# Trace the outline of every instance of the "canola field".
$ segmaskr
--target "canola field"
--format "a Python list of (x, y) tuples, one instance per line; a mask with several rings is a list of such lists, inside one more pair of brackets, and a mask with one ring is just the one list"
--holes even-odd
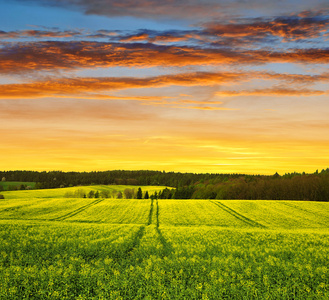
[(64, 198), (62, 189), (51, 191), (53, 197), (42, 197), (42, 191), (23, 191), (28, 196), (12, 198), (9, 192), (4, 193), (6, 198), (0, 201), (0, 299), (329, 299), (329, 203), (320, 202), (226, 200), (160, 200)]

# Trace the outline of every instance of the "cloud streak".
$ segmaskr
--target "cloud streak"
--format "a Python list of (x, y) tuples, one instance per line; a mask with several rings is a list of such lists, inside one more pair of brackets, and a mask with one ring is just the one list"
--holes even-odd
[[(59, 97), (72, 95), (76, 96), (83, 95), (88, 97), (87, 93), (91, 93), (95, 97), (92, 93), (103, 91), (111, 91), (135, 88), (155, 88), (173, 85), (188, 86), (203, 86), (219, 84), (235, 81), (241, 81), (247, 75), (239, 73), (211, 73), (200, 72), (196, 73), (191, 73), (172, 75), (167, 75), (142, 78), (124, 77), (119, 78), (113, 77), (87, 78), (80, 78), (54, 79), (47, 81), (43, 81), (19, 84), (2, 84), (0, 98), (24, 98), (47, 97)], [(99, 98), (109, 97), (104, 95)]]
[(279, 37), (286, 41), (289, 40), (300, 40), (320, 37), (321, 36), (327, 34), (329, 29), (329, 16), (324, 16), (318, 13), (320, 15), (312, 16), (286, 16), (271, 18), (257, 18), (249, 20), (239, 20), (229, 23), (213, 22), (204, 24), (204, 29), (203, 34), (211, 36), (216, 36), (220, 38), (246, 38), (263, 41), (263, 39), (270, 37)]
[(135, 32), (123, 31), (98, 30), (91, 32), (84, 30), (60, 30), (57, 28), (43, 28), (43, 30), (32, 30), (0, 31), (0, 40), (9, 39), (25, 39), (29, 38), (40, 39), (54, 38), (58, 39), (69, 38), (78, 38), (82, 40), (107, 38), (115, 42), (132, 42), (165, 43), (176, 43), (189, 41), (205, 45), (210, 44), (220, 46), (220, 45), (233, 46), (239, 45), (244, 47), (248, 47), (248, 43), (271, 43), (274, 41), (301, 41), (319, 38), (324, 38), (329, 35), (329, 9), (327, 10), (313, 12), (309, 11), (287, 16), (248, 18), (234, 18), (226, 21), (221, 18), (217, 21), (206, 22), (194, 25), (195, 29), (189, 30), (168, 30), (164, 31), (158, 30), (140, 29)]
[(329, 91), (326, 91), (310, 89), (305, 88), (299, 89), (290, 88), (286, 87), (278, 86), (276, 87), (264, 89), (256, 89), (237, 91), (221, 91), (216, 93), (217, 96), (224, 97), (248, 96), (274, 96), (278, 97), (285, 96), (317, 96), (328, 95)]
[(84, 36), (82, 31), (78, 31), (66, 30), (62, 31), (58, 30), (18, 30), (16, 31), (0, 31), (0, 40), (8, 39), (12, 39), (33, 38), (41, 39), (50, 38), (67, 38), (78, 37), (82, 37)]
[[(117, 16), (129, 16), (141, 18), (156, 19), (188, 19), (193, 20), (203, 18), (209, 18), (221, 16), (230, 16), (238, 13), (242, 14), (247, 9), (260, 13), (281, 12), (289, 13), (293, 12), (296, 7), (296, 1), (292, 0), (286, 0), (284, 6), (278, 5), (274, 2), (269, 1), (265, 2), (261, 0), (244, 1), (238, 0), (191, 0), (187, 1), (173, 0), (128, 0), (124, 1), (114, 0), (18, 0), (24, 2), (39, 3), (48, 6), (57, 6), (73, 10), (77, 10), (81, 11), (87, 15), (96, 15), (112, 17)], [(313, 0), (311, 4), (308, 0), (300, 0), (298, 6), (303, 10), (328, 8), (328, 6), (323, 0)]]
[(91, 42), (83, 41), (79, 42), (47, 41), (49, 42), (7, 43), (1, 45), (0, 52), (0, 73), (19, 73), (33, 71), (46, 71), (58, 69), (66, 70), (84, 68), (107, 67), (114, 67), (119, 66), (143, 68), (158, 66), (167, 67), (173, 66), (178, 67), (189, 66), (233, 64), (248, 65), (275, 63), (329, 64), (329, 48), (319, 49), (315, 48), (309, 49), (298, 49), (287, 51), (257, 50), (240, 50), (204, 48), (184, 46), (163, 46), (151, 44), (136, 43), (132, 44), (122, 43), (113, 43)]
[[(218, 95), (235, 96), (240, 95), (256, 95), (267, 94), (288, 95), (299, 94), (319, 95), (327, 92), (306, 89), (304, 86), (316, 83), (329, 82), (329, 73), (324, 73), (319, 75), (283, 74), (264, 72), (192, 72), (190, 73), (173, 74), (145, 77), (87, 77), (65, 78), (50, 78), (47, 80), (16, 84), (2, 84), (0, 98), (4, 99), (11, 98), (25, 98), (64, 97), (68, 96), (105, 99), (121, 99), (115, 96), (95, 94), (101, 92), (109, 92), (130, 89), (139, 89), (158, 88), (172, 86), (182, 86), (186, 87), (201, 86), (225, 86), (228, 84), (236, 84), (253, 80), (277, 81), (288, 84), (302, 85), (298, 88), (286, 88), (282, 84), (273, 88), (244, 91), (222, 91), (215, 93)], [(135, 97), (120, 97), (124, 100), (148, 100), (148, 96), (137, 96)], [(190, 103), (199, 104), (194, 99), (184, 99), (183, 103)], [(154, 96), (149, 98), (154, 100)]]

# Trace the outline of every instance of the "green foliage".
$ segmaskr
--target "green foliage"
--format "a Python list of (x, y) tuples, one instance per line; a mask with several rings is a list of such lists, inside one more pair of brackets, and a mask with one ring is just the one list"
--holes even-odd
[[(133, 189), (137, 186), (159, 185), (174, 187), (175, 189), (160, 193), (158, 199), (250, 199), (282, 200), (286, 199), (295, 200), (328, 201), (329, 197), (329, 168), (312, 174), (298, 173), (297, 172), (280, 175), (277, 173), (269, 176), (234, 174), (207, 174), (182, 173), (151, 171), (122, 171), (118, 170), (114, 171), (92, 172), (69, 172), (53, 171), (47, 172), (25, 171), (10, 171), (0, 172), (0, 177), (13, 181), (22, 182), (21, 184), (11, 185), (5, 188), (15, 190), (21, 188), (26, 188), (24, 181), (36, 182), (35, 189), (48, 188), (54, 188), (72, 186), (85, 186), (96, 185), (107, 186), (124, 185), (129, 189)], [(127, 191), (125, 198), (135, 198), (136, 196), (134, 192)], [(4, 182), (0, 182), (1, 186), (9, 181)], [(109, 198), (108, 194), (105, 198)]]
[(131, 188), (126, 188), (125, 190), (124, 188), (123, 195), (124, 193), (124, 198), (129, 199), (135, 198), (135, 189)]
[(86, 193), (84, 189), (77, 189), (75, 190), (71, 189), (65, 193), (64, 196), (66, 198), (85, 198), (83, 197), (87, 194)]
[(143, 197), (142, 190), (139, 186), (136, 197), (138, 199), (142, 199)]
[(20, 190), (31, 189), (35, 188), (36, 184), (35, 182), (28, 182), (10, 181), (0, 181), (0, 190)]

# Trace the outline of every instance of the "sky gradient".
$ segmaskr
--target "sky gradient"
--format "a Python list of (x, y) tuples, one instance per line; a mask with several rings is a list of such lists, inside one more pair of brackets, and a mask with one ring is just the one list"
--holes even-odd
[(198, 0), (187, 1), (115, 0), (0, 0), (0, 122), (1, 130), (0, 149), (1, 153), (0, 166), (1, 170), (49, 170), (82, 171), (123, 169), (128, 170), (157, 170), (191, 172), (266, 174), (293, 172), (311, 172), (329, 167), (329, 1), (290, 0), (286, 1)]

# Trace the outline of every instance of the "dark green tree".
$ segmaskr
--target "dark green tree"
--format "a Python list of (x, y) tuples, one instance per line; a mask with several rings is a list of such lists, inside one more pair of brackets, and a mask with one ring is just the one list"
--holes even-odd
[(144, 199), (149, 199), (149, 194), (147, 190), (144, 196)]
[(137, 199), (142, 199), (142, 195), (143, 197), (142, 192), (142, 191), (141, 187), (139, 187), (137, 193)]
[(95, 193), (92, 189), (88, 194), (88, 198), (94, 198), (95, 194)]

